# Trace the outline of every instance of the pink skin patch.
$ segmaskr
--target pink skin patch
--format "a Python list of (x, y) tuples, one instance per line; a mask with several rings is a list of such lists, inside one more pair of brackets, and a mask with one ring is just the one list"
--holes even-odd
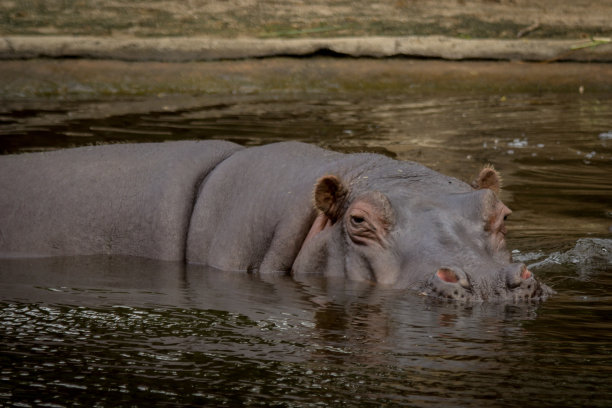
[(318, 214), (309, 231), (301, 247), (303, 247), (315, 236), (322, 231), (327, 227), (331, 226), (331, 221), (324, 213)]
[(504, 248), (505, 244), (505, 236), (507, 232), (504, 221), (505, 221), (506, 217), (512, 213), (512, 211), (502, 203), (498, 202), (495, 207), (494, 211), (489, 220), (489, 224), (487, 227), (488, 230), (492, 232), (491, 238), (492, 244), (494, 250), (498, 251)]
[(385, 237), (392, 222), (392, 215), (388, 202), (380, 193), (380, 196), (371, 196), (358, 199), (351, 206), (348, 211), (348, 217), (344, 217), (349, 236), (354, 243), (360, 245), (364, 245), (377, 244), (384, 247), (386, 243)]
[(532, 275), (532, 273), (527, 269), (524, 265), (521, 271), (521, 277), (524, 281), (525, 280), (529, 279)]
[(445, 282), (452, 283), (456, 283), (460, 280), (459, 279), (455, 273), (455, 272), (450, 269), (446, 268), (440, 268), (436, 273), (439, 279)]

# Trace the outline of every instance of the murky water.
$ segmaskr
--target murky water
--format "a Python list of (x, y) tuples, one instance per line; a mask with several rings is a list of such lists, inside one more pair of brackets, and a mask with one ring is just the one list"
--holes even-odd
[(424, 299), (414, 293), (328, 280), (296, 281), (286, 277), (259, 277), (141, 259), (96, 257), (0, 261), (0, 406), (228, 405), (323, 406), (612, 406), (612, 272), (612, 95), (604, 93), (532, 92), (443, 92), (266, 93), (226, 96), (134, 98), (85, 100), (9, 99), (1, 107), (0, 148), (4, 153), (96, 143), (188, 139), (228, 139), (248, 146), (283, 140), (302, 140), (344, 152), (373, 151), (401, 159), (415, 160), (460, 179), (471, 180), (483, 163), (493, 162), (504, 177), (503, 199), (514, 211), (508, 224), (513, 257), (526, 263), (559, 293), (541, 305), (475, 305), (468, 307)]

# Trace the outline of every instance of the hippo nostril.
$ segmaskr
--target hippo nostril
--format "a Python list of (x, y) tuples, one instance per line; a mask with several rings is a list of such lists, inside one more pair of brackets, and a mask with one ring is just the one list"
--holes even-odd
[(524, 264), (514, 264), (505, 269), (505, 273), (506, 283), (509, 289), (513, 289), (518, 287), (522, 285), (524, 281), (529, 280), (533, 275), (527, 268)]
[(440, 268), (436, 273), (439, 279), (445, 282), (450, 283), (456, 283), (459, 281), (459, 277), (457, 275), (452, 269), (446, 268)]
[(529, 279), (532, 275), (532, 274), (527, 268), (524, 264), (521, 267), (521, 276), (520, 274), (521, 279), (525, 280)]
[(442, 282), (453, 284), (457, 284), (465, 289), (471, 289), (471, 284), (468, 276), (463, 271), (459, 270), (455, 271), (455, 270), (447, 267), (443, 267), (437, 270), (436, 275)]
[(457, 300), (462, 299), (464, 300), (473, 297), (473, 292), (468, 275), (460, 269), (447, 267), (441, 267), (433, 274), (427, 284), (431, 293), (437, 297)]

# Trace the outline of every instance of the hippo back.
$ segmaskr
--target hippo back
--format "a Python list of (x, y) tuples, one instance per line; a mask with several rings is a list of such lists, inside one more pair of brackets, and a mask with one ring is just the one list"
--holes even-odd
[(183, 260), (185, 253), (185, 242), (189, 220), (200, 182), (216, 165), (242, 147), (232, 143), (219, 141), (200, 142), (185, 141), (179, 142), (97, 146), (48, 152), (0, 157), (0, 257), (106, 254), (122, 254), (169, 260)]

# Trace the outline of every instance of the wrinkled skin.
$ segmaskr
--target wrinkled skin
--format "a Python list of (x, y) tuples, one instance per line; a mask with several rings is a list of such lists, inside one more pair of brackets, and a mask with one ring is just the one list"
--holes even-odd
[(546, 298), (552, 291), (521, 264), (512, 264), (505, 243), (505, 220), (511, 211), (499, 200), (500, 180), (498, 172), (486, 166), (471, 185), (440, 174), (418, 164), (393, 160), (376, 154), (339, 154), (301, 143), (281, 143), (246, 149), (231, 143), (210, 141), (108, 146), (72, 149), (50, 153), (0, 157), (0, 189), (5, 193), (0, 198), (0, 257), (120, 254), (198, 263), (225, 270), (293, 273), (296, 277), (315, 274), (414, 289), (424, 295), (462, 301), (523, 301)]
[[(355, 192), (341, 192), (340, 196), (330, 198), (329, 187), (323, 188), (324, 192), (315, 190), (315, 201), (320, 212), (293, 266), (293, 274), (310, 273), (325, 270), (328, 275), (346, 275), (353, 280), (367, 280), (389, 285), (419, 289), (420, 294), (462, 301), (498, 300), (518, 302), (545, 298), (552, 293), (551, 289), (537, 281), (524, 264), (512, 264), (505, 243), (506, 227), (504, 222), (511, 212), (497, 197), (500, 182), (497, 174), (492, 168), (485, 168), (475, 182), (475, 190), (455, 180), (446, 178), (448, 185), (433, 183), (429, 180), (430, 174), (422, 174), (427, 177), (418, 181), (413, 168), (405, 179), (393, 178), (381, 192), (370, 187), (384, 185), (378, 177), (368, 178), (364, 189), (359, 188), (360, 183), (353, 183)], [(339, 179), (326, 177), (318, 181), (318, 186), (329, 184), (336, 185), (330, 190), (341, 191)], [(327, 210), (329, 202), (342, 201), (337, 215)]]

